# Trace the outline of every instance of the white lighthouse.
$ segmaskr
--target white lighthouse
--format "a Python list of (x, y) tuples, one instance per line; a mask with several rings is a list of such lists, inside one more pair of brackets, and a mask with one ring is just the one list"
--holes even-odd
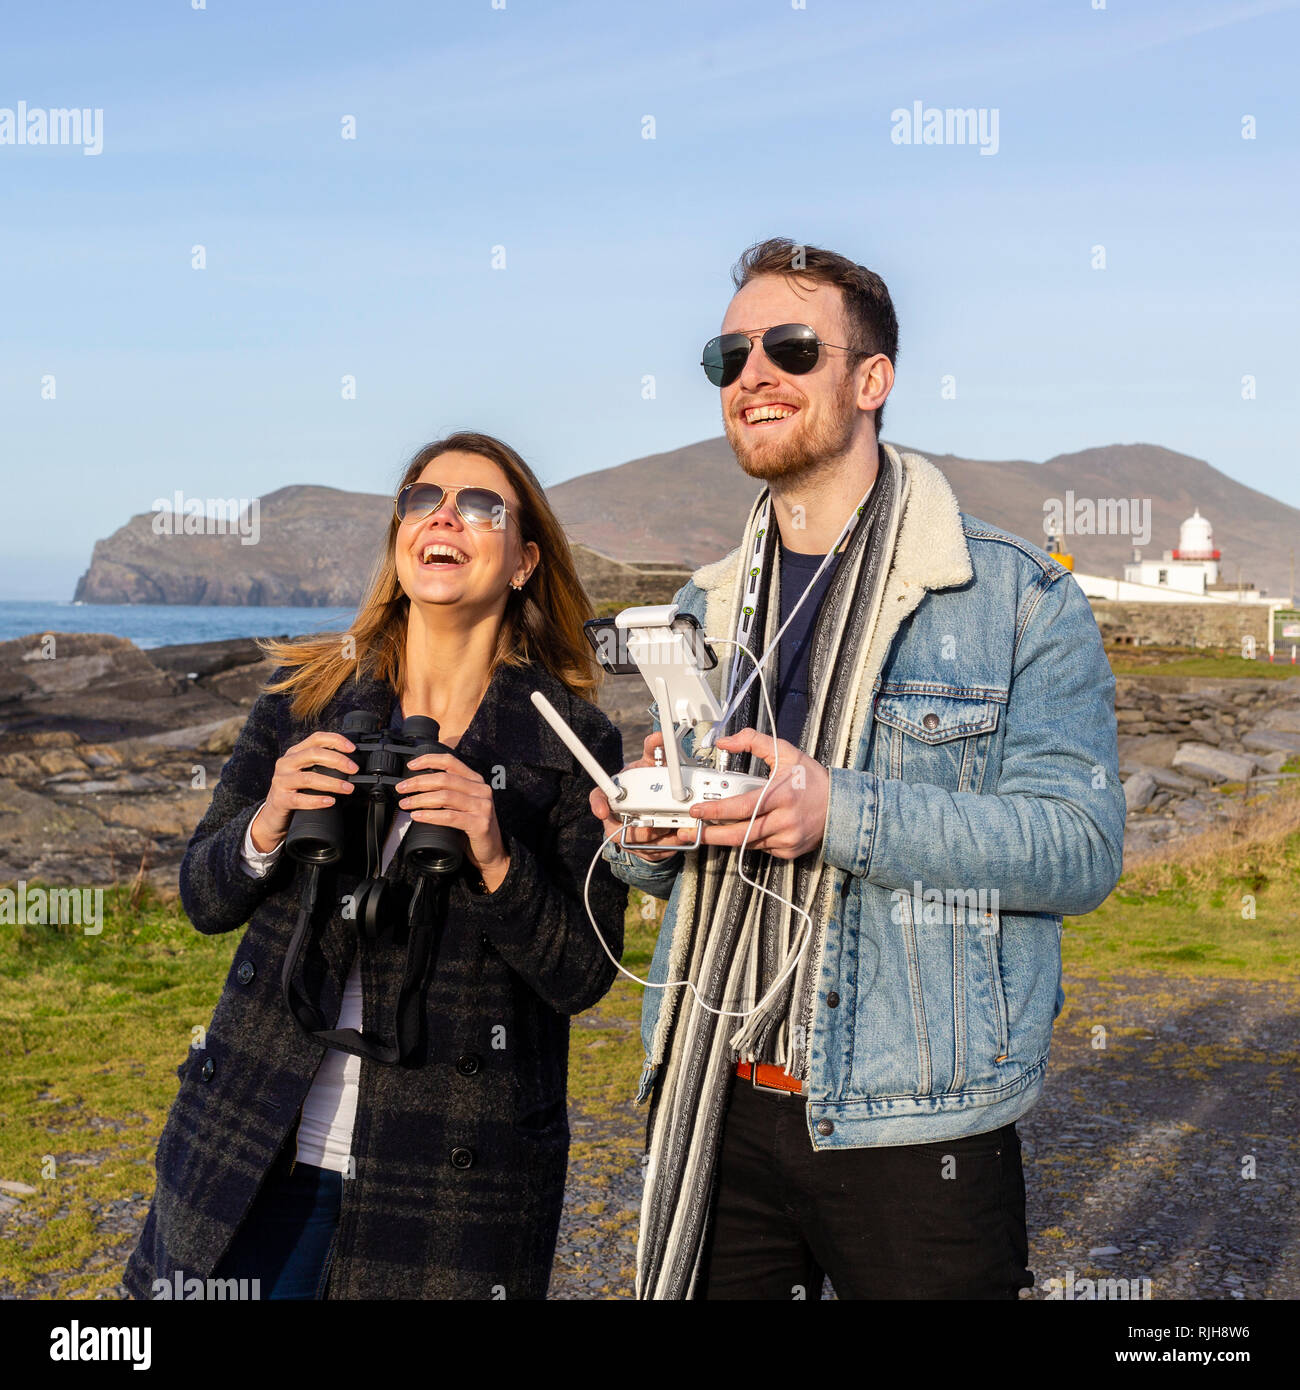
[(1180, 540), (1178, 548), (1171, 552), (1168, 558), (1174, 561), (1196, 563), (1204, 565), (1207, 589), (1219, 583), (1220, 551), (1214, 547), (1212, 529), (1209, 520), (1201, 516), (1197, 507), (1191, 517), (1183, 521), (1180, 528)]
[(1221, 552), (1214, 546), (1211, 523), (1195, 508), (1192, 516), (1181, 522), (1179, 544), (1175, 550), (1165, 551), (1161, 560), (1143, 559), (1135, 552), (1134, 561), (1125, 566), (1124, 577), (1126, 582), (1175, 591), (1181, 595), (1204, 596), (1219, 585)]

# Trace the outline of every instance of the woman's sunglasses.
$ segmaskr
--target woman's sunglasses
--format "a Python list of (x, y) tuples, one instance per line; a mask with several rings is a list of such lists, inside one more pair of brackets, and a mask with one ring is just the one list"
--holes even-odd
[(503, 529), (510, 510), (499, 493), (487, 488), (463, 485), (444, 487), (435, 483), (413, 482), (402, 487), (395, 500), (395, 512), (400, 523), (414, 522), (428, 517), (439, 509), (448, 493), (455, 493), (454, 505), (458, 514), (467, 525), (478, 530)]
[[(820, 340), (812, 327), (804, 324), (785, 324), (772, 327), (761, 334), (728, 333), (711, 339), (704, 347), (701, 364), (710, 382), (717, 387), (727, 387), (740, 376), (752, 348), (752, 340), (760, 335), (764, 352), (779, 369), (791, 374), (800, 375), (811, 371), (818, 363), (820, 347), (838, 347)], [(857, 350), (842, 348), (852, 353)]]

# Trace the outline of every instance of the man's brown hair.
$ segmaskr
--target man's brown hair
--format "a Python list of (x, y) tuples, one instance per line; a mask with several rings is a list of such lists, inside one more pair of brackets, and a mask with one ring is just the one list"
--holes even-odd
[[(750, 246), (732, 268), (732, 280), (737, 291), (760, 275), (777, 274), (799, 281), (838, 286), (842, 293), (850, 332), (849, 341), (843, 345), (859, 360), (881, 353), (895, 365), (898, 347), (898, 326), (895, 310), (887, 287), (879, 275), (841, 255), (815, 246), (799, 244), (785, 238), (771, 238)], [(875, 411), (875, 431), (879, 440), (884, 404)]]

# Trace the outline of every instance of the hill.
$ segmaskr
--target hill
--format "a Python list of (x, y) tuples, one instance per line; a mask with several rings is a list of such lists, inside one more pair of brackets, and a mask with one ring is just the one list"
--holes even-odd
[[(281, 488), (260, 498), (260, 537), (256, 545), (242, 545), (239, 535), (155, 535), (153, 513), (141, 514), (97, 545), (74, 596), (87, 602), (342, 606), (357, 602), (388, 520), (391, 499), (382, 495), (303, 485)], [(1197, 507), (1212, 523), (1226, 581), (1241, 579), (1278, 596), (1290, 592), (1292, 548), (1300, 531), (1300, 511), (1233, 480), (1207, 462), (1151, 444), (1117, 444), (1054, 456), (1044, 462), (979, 460), (950, 455), (927, 455), (947, 476), (964, 511), (1043, 545), (1045, 505), (1054, 500), (1132, 498), (1134, 523), (1149, 515), (1151, 532), (1142, 548), (1149, 557), (1177, 546), (1179, 524)], [(721, 436), (584, 475), (549, 488), (548, 494), (576, 549), (579, 569), (594, 600), (655, 601), (681, 583), (677, 571), (714, 560), (736, 544), (758, 485), (738, 468)], [(1080, 570), (1118, 577), (1142, 536), (1067, 534), (1062, 538)], [(652, 577), (633, 572), (663, 565), (674, 572)]]

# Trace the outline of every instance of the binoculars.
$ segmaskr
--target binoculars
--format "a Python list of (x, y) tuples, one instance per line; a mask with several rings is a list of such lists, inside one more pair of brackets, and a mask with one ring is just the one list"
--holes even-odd
[[(408, 776), (408, 763), (421, 755), (452, 752), (440, 742), (438, 721), (424, 715), (405, 718), (400, 732), (383, 728), (379, 716), (358, 709), (345, 715), (340, 732), (356, 745), (351, 756), (359, 770), (351, 775), (331, 767), (316, 765), (311, 770), (351, 783), (386, 821), (388, 809), (398, 800), (394, 787)], [(327, 866), (340, 860), (345, 844), (345, 816), (337, 798), (334, 805), (322, 808), (304, 808), (294, 811), (285, 841), (286, 852), (298, 862)], [(464, 833), (458, 829), (413, 820), (404, 835), (400, 852), (411, 859), (420, 875), (441, 876), (453, 874), (460, 868), (467, 847)]]

